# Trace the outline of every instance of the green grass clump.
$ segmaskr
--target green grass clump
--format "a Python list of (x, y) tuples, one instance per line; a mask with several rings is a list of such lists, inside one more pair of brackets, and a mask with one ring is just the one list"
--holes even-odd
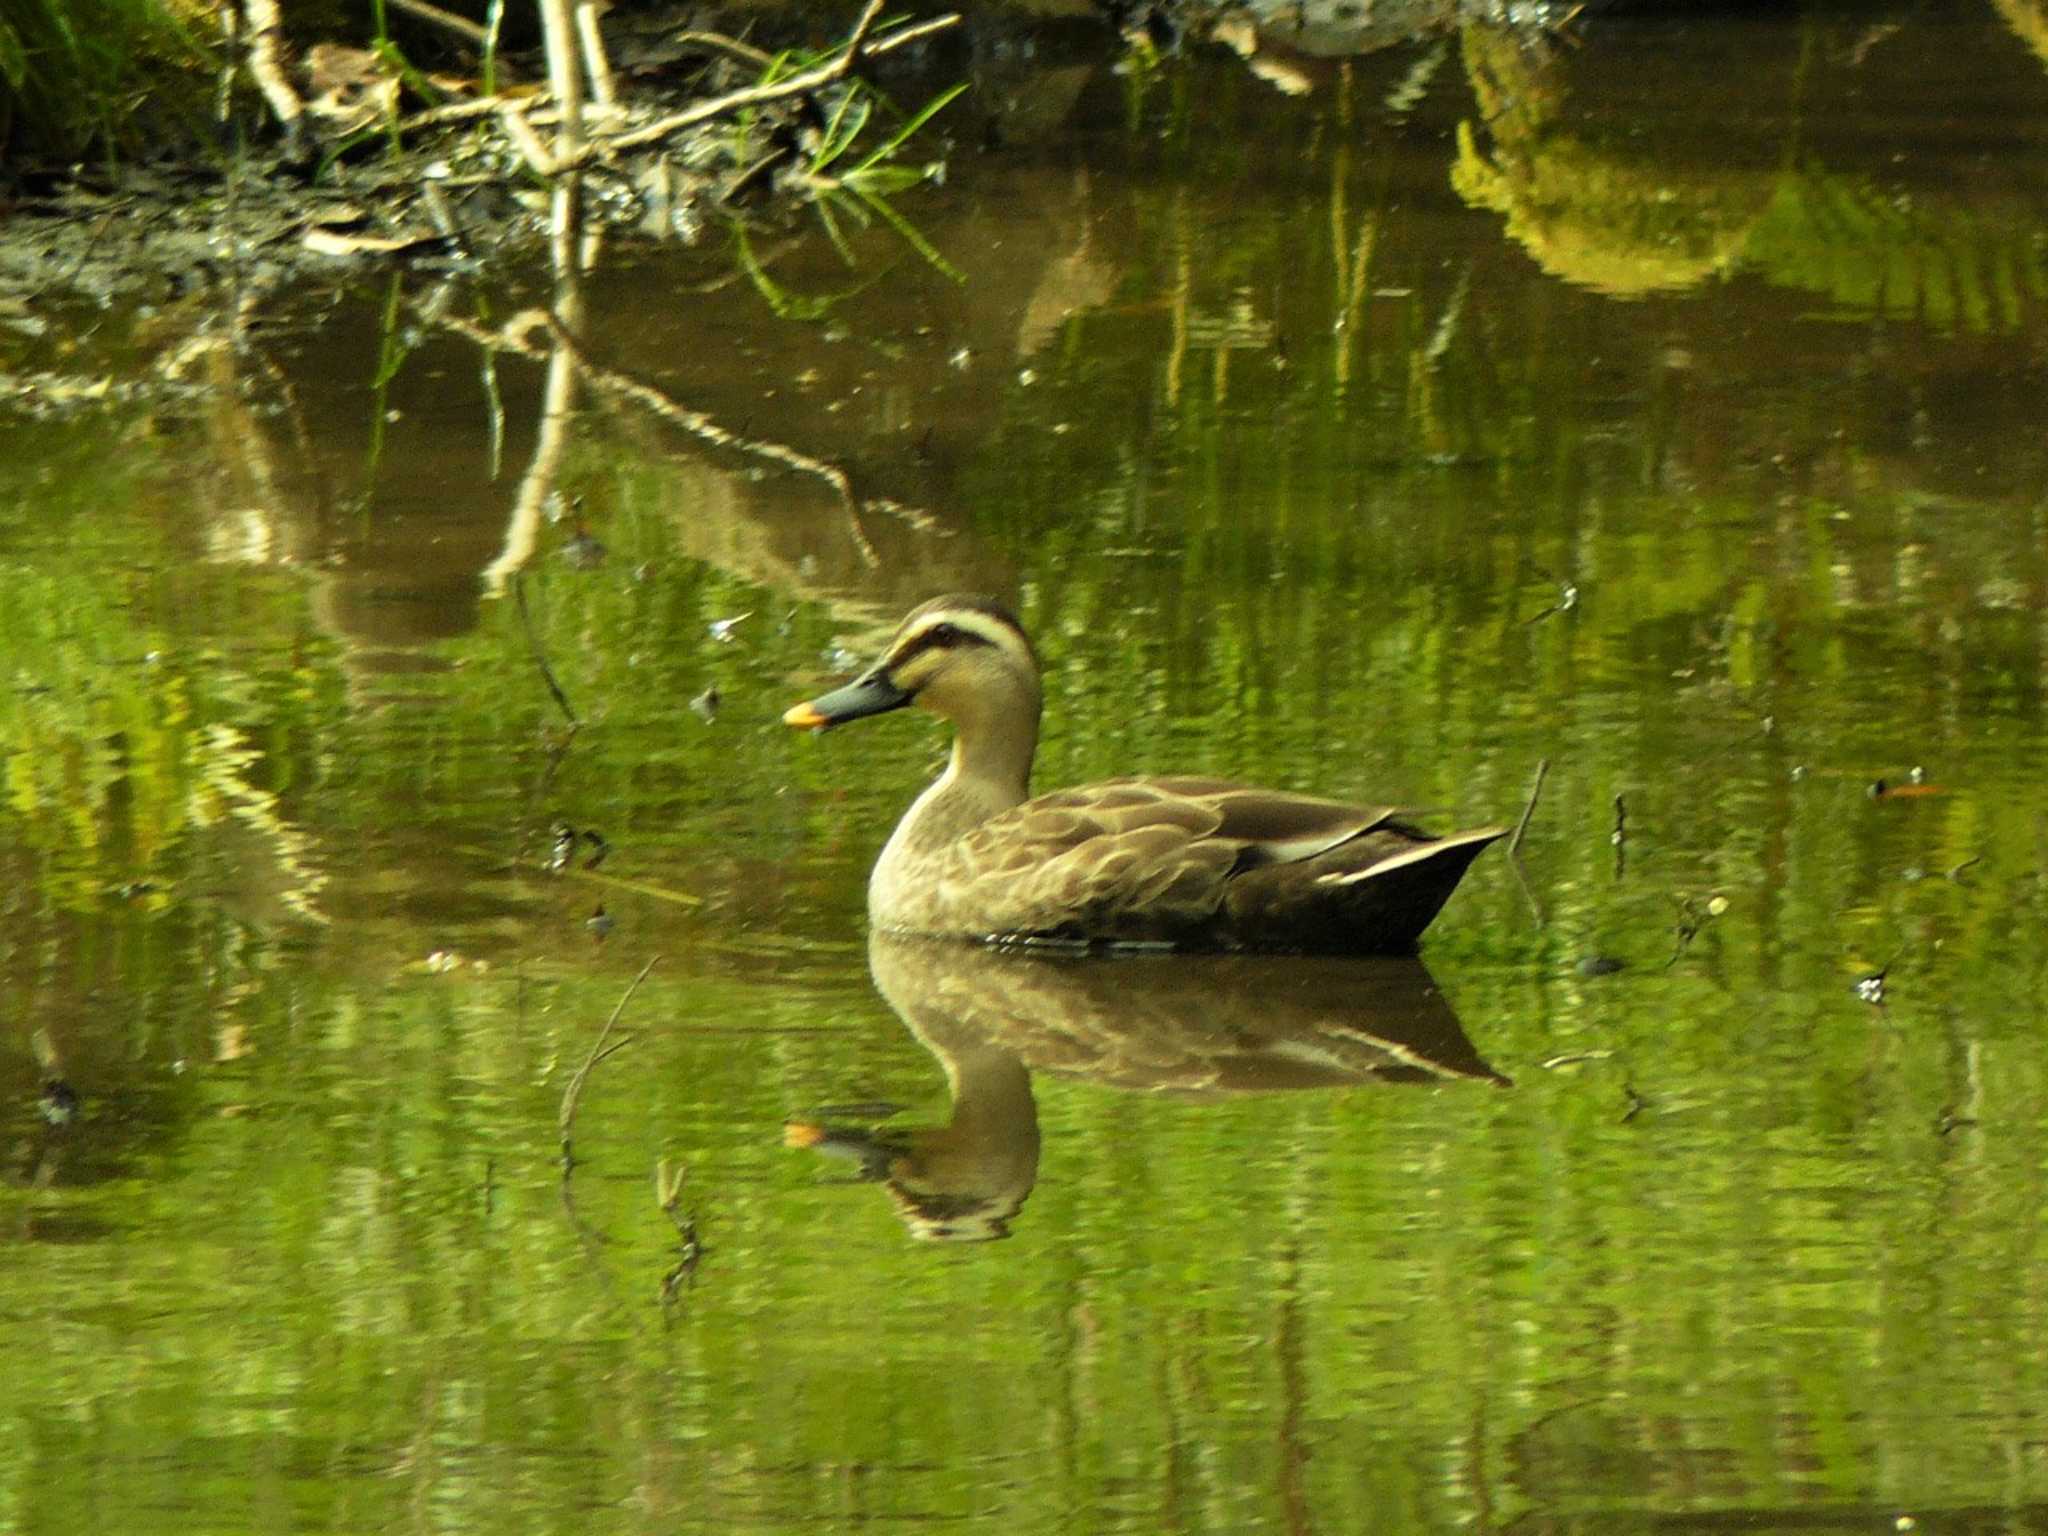
[(153, 139), (201, 122), (209, 82), (208, 32), (200, 29), (198, 11), (175, 0), (0, 0), (0, 158), (14, 165), (49, 159), (89, 157), (119, 158), (145, 150)]

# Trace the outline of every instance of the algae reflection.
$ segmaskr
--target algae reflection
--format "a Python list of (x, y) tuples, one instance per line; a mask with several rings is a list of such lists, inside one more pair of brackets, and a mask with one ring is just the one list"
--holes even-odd
[(1343, 958), (1133, 954), (1109, 959), (875, 934), (868, 945), (871, 974), (883, 997), (944, 1069), (952, 1101), (944, 1126), (861, 1128), (829, 1113), (790, 1121), (786, 1142), (854, 1162), (860, 1181), (881, 1183), (911, 1237), (932, 1243), (1007, 1238), (1037, 1179), (1041, 1146), (1032, 1073), (1049, 1073), (1123, 1092), (1202, 1102), (1304, 1090), (1343, 1090), (1370, 1083), (1439, 1085), (1462, 1082), (1510, 1086), (1478, 1053), (1423, 962), (1412, 957)]
[[(1596, 67), (1571, 50), (1531, 45), (1523, 33), (1475, 24), (1464, 29), (1461, 49), (1477, 115), (1460, 123), (1451, 183), (1467, 204), (1503, 215), (1506, 234), (1553, 277), (1623, 299), (1686, 290), (1741, 272), (1754, 272), (1777, 287), (1811, 294), (1838, 313), (1911, 319), (1943, 334), (2000, 334), (2019, 329), (2048, 292), (2039, 207), (2021, 158), (1987, 154), (1962, 177), (1940, 128), (1900, 115), (1881, 139), (1865, 133), (1861, 102), (1875, 96), (1909, 102), (1926, 90), (1922, 60), (1945, 42), (1927, 17), (1881, 27), (1812, 17), (1795, 30), (1733, 28), (1684, 38), (1653, 27), (1610, 35)], [(2039, 14), (2009, 2), (2007, 49), (1986, 36), (1972, 91), (2010, 105), (2010, 149), (2031, 149), (2023, 123), (2039, 86)], [(1651, 103), (1689, 101), (1689, 111), (1653, 111)]]

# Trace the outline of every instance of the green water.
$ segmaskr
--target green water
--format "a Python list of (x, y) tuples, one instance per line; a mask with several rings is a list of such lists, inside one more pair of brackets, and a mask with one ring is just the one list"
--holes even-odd
[[(966, 125), (947, 182), (900, 203), (960, 283), (877, 223), (839, 252), (815, 221), (750, 239), (784, 319), (719, 231), (695, 249), (610, 247), (580, 284), (591, 361), (552, 444), (539, 437), (547, 363), (478, 344), (553, 280), (358, 270), (267, 302), (239, 346), (188, 347), (233, 312), (218, 298), (56, 322), (17, 365), (157, 383), (0, 425), (0, 978), (0, 1529), (46, 1532), (837, 1530), (1572, 1532), (2048, 1529), (2048, 1078), (2043, 691), (2048, 622), (2048, 78), (2017, 3), (1998, 11), (1616, 27), (1546, 57), (1485, 33), (1353, 62), (1294, 100), (1210, 50), (1156, 71), (1045, 70), (989, 152)], [(777, 724), (920, 598), (953, 587), (1013, 597), (1048, 661), (1043, 787), (1123, 771), (1190, 769), (1512, 823), (1549, 762), (1517, 871), (1489, 852), (1429, 935), (1426, 974), (1070, 972), (987, 956), (869, 962), (865, 870), (944, 740), (909, 714), (811, 739)], [(564, 1098), (616, 1007), (619, 1048), (583, 1079), (562, 1177)], [(549, 872), (557, 822), (600, 833), (609, 854)], [(75, 1119), (48, 1124), (50, 1079), (77, 1092)], [(865, 1137), (899, 1126), (894, 1183)], [(712, 445), (678, 407), (757, 445)]]

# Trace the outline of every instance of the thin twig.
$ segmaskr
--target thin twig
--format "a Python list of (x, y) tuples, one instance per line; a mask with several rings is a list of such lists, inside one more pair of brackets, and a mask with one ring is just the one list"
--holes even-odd
[(1520, 859), (1511, 848), (1508, 862), (1530, 907), (1536, 927), (1540, 929), (1547, 925), (1547, 916)]
[(958, 24), (963, 19), (959, 13), (947, 14), (904, 27), (870, 43), (863, 50), (864, 57), (871, 59), (883, 56), (900, 48)]
[[(699, 49), (723, 54), (757, 69), (766, 69), (773, 61), (773, 55), (752, 45), (716, 32), (687, 30), (676, 34), (670, 39), (672, 44), (687, 49)], [(870, 48), (871, 57), (875, 50)]]
[(485, 45), (489, 34), (484, 27), (466, 18), (448, 11), (425, 0), (388, 0), (392, 7), (453, 33), (479, 48)]
[(672, 1170), (666, 1157), (659, 1160), (656, 1171), (656, 1192), (659, 1205), (676, 1230), (678, 1238), (678, 1260), (663, 1278), (660, 1295), (665, 1308), (672, 1305), (686, 1283), (694, 1283), (695, 1273), (705, 1251), (699, 1236), (694, 1212), (683, 1211), (680, 1203), (683, 1184), (687, 1175), (687, 1165), (678, 1165)]
[[(409, 135), (419, 129), (455, 123), (512, 109), (526, 110), (553, 99), (542, 87), (522, 87), (516, 92), (503, 92), (426, 109), (401, 119), (397, 125), (400, 135)], [(417, 169), (408, 168), (407, 176), (417, 177)]]
[(499, 48), (505, 9), (505, 0), (489, 0), (482, 43), (481, 84), (485, 92), (494, 94), (499, 89)]
[(527, 119), (527, 104), (521, 101), (507, 101), (500, 97), (498, 101), (498, 115), (501, 126), (532, 170), (539, 176), (552, 177), (560, 168), (555, 156), (543, 144)]
[(558, 1126), (565, 1181), (574, 1166), (572, 1147), (573, 1126), (585, 1084), (595, 1066), (630, 1042), (630, 1037), (607, 1048), (606, 1042), (628, 1003), (661, 957), (656, 956), (649, 959), (628, 987), (606, 1021), (586, 1060), (574, 1075), (565, 1091), (558, 1117)]
[(535, 629), (526, 598), (523, 573), (514, 573), (513, 584), (518, 610), (531, 654), (547, 688), (566, 718), (572, 731), (580, 729), (580, 719), (556, 678), (546, 657)]
[(560, 171), (578, 170), (602, 153), (634, 148), (660, 140), (681, 130), (746, 107), (806, 94), (845, 77), (859, 58), (867, 34), (881, 10), (885, 0), (868, 0), (846, 43), (825, 62), (775, 83), (742, 88), (691, 106), (637, 130), (590, 142), (573, 153), (565, 152), (558, 157)]
[(1549, 770), (1549, 762), (1547, 757), (1539, 760), (1533, 786), (1527, 803), (1510, 841), (1508, 853), (1511, 858), (1519, 855), (1525, 834), (1535, 810)]
[(1539, 760), (1531, 793), (1510, 840), (1507, 850), (1507, 860), (1530, 906), (1536, 925), (1539, 929), (1546, 925), (1547, 917), (1526, 872), (1521, 857), (1521, 846), (1540, 797), (1549, 769), (1548, 757)]

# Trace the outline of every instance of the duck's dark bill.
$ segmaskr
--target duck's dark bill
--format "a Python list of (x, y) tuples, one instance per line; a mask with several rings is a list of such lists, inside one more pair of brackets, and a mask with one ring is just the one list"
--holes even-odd
[(891, 711), (909, 705), (913, 694), (895, 686), (883, 673), (875, 672), (811, 701), (793, 706), (783, 716), (784, 724), (794, 727), (821, 730), (846, 721)]

